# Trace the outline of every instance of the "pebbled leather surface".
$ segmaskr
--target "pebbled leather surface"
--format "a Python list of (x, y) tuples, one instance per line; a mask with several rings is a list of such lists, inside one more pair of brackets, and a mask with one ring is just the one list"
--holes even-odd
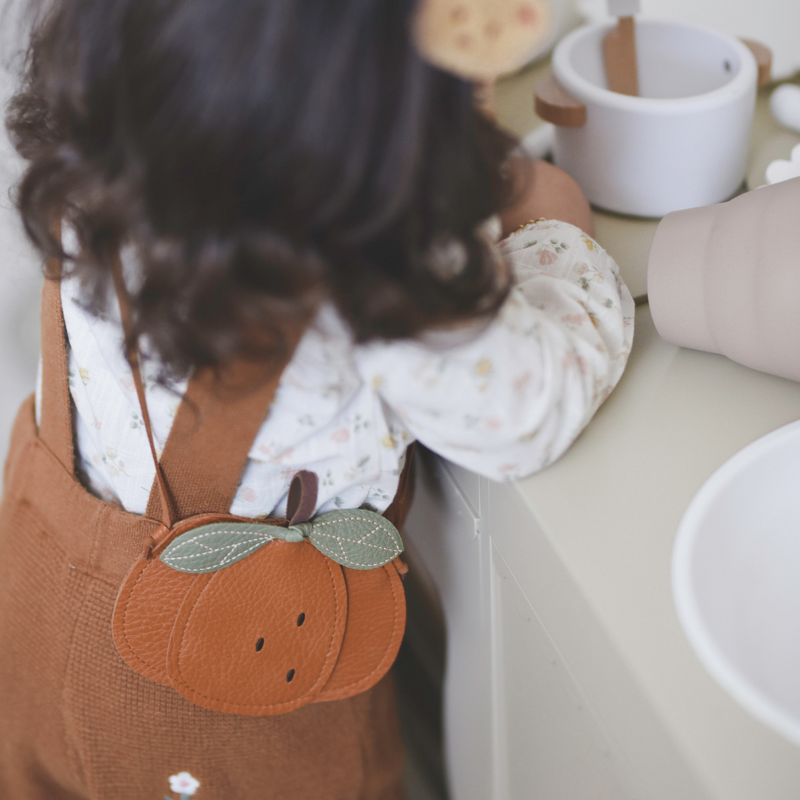
[(120, 654), (127, 664), (143, 676), (162, 684), (171, 685), (166, 666), (166, 656), (170, 636), (184, 597), (191, 587), (196, 576), (175, 571), (158, 559), (147, 560), (143, 558), (137, 561), (122, 587), (116, 603), (112, 622), (114, 642)]
[(407, 612), (402, 583), (394, 562), (369, 570), (342, 568), (307, 542), (297, 543), (275, 540), (240, 562), (213, 573), (197, 574), (177, 572), (158, 558), (169, 543), (183, 533), (206, 524), (244, 520), (229, 515), (205, 514), (183, 520), (171, 530), (159, 529), (153, 551), (133, 564), (118, 594), (112, 622), (114, 641), (121, 656), (133, 670), (158, 683), (172, 687), (189, 700), (211, 710), (257, 716), (285, 713), (308, 703), (342, 699), (364, 692), (380, 680), (393, 664), (403, 637)]
[(348, 591), (348, 610), (347, 625), (340, 655), (329, 681), (313, 702), (319, 702), (346, 698), (367, 690), (382, 678), (394, 662), (403, 638), (406, 619), (406, 609), (404, 591), (400, 577), (392, 562), (380, 568), (368, 570), (343, 569)]
[(166, 666), (167, 650), (174, 623), (186, 594), (192, 586), (195, 576), (175, 571), (165, 565), (158, 557), (168, 544), (178, 536), (196, 527), (221, 521), (240, 520), (229, 515), (204, 514), (182, 520), (170, 530), (162, 525), (154, 536), (157, 544), (152, 551), (135, 562), (128, 573), (118, 593), (112, 619), (112, 634), (116, 647), (125, 662), (138, 673), (158, 683), (171, 685)]
[(284, 713), (305, 704), (315, 697), (329, 679), (339, 656), (347, 620), (347, 589), (341, 567), (321, 554), (308, 542), (292, 543), (276, 540), (261, 548), (251, 556), (227, 568), (197, 578), (176, 619), (168, 653), (168, 671), (174, 688), (190, 701), (213, 710), (252, 715)]

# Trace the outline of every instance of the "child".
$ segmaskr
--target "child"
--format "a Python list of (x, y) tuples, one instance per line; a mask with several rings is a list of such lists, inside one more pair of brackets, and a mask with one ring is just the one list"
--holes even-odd
[[(174, 502), (178, 518), (210, 510), (245, 517), (284, 517), (291, 477), (307, 469), (319, 478), (315, 514), (337, 508), (386, 510), (398, 490), (407, 447), (415, 439), (462, 465), (500, 481), (534, 473), (564, 452), (620, 378), (632, 340), (632, 301), (611, 258), (571, 221), (590, 229), (589, 208), (576, 186), (554, 167), (509, 157), (510, 141), (474, 109), (471, 84), (424, 62), (413, 43), (414, 0), (350, 0), (336, 4), (292, 0), (60, 0), (34, 29), (25, 85), (12, 104), (8, 120), (18, 148), (31, 162), (18, 193), (26, 230), (50, 262), (43, 309), (43, 362), (36, 411), (26, 404), (14, 427), (0, 521), (0, 795), (18, 800), (160, 798), (166, 790), (204, 798), (399, 798), (402, 757), (390, 681), (345, 699), (309, 704), (285, 714), (249, 717), (209, 710), (134, 672), (118, 655), (111, 637), (111, 615), (121, 583)], [(228, 402), (211, 401), (210, 378), (239, 362), (259, 366), (258, 380), (226, 386)], [(123, 339), (142, 351), (146, 405), (141, 403)], [(112, 273), (122, 251), (122, 310), (131, 313), (130, 334), (124, 337)], [(64, 221), (64, 239), (52, 234), (58, 220)]]

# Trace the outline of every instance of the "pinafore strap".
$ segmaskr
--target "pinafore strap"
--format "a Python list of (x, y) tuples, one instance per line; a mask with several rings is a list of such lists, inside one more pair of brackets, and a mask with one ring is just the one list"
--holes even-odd
[[(253, 442), (268, 413), (283, 372), (291, 358), (302, 333), (299, 329), (288, 336), (283, 351), (270, 363), (236, 360), (222, 370), (198, 369), (190, 380), (160, 459), (156, 458), (145, 402), (141, 404), (156, 465), (156, 475), (149, 497), (146, 516), (168, 524), (201, 513), (227, 513), (234, 499)], [(55, 259), (49, 259), (42, 303), (42, 381), (40, 437), (71, 475), (75, 477), (74, 435), (68, 377), (68, 353), (60, 290), (60, 263)], [(410, 497), (409, 452), (396, 497), (385, 513), (390, 522), (402, 524)], [(124, 285), (116, 281), (123, 320), (129, 326), (129, 311)], [(143, 395), (137, 359), (133, 358), (132, 368), (141, 399)], [(122, 276), (118, 261), (114, 273)], [(163, 478), (159, 487), (159, 469)]]
[[(201, 513), (227, 513), (234, 499), (253, 442), (267, 415), (288, 357), (275, 360), (267, 373), (263, 363), (255, 364), (238, 361), (219, 374), (209, 369), (198, 370), (190, 381), (160, 459), (160, 464), (170, 493), (174, 511), (173, 519), (181, 519)], [(159, 520), (164, 518), (158, 485), (153, 481), (146, 514)], [(289, 357), (294, 348), (288, 345)]]
[(74, 443), (71, 410), (65, 328), (60, 295), (60, 264), (51, 258), (47, 263), (45, 279), (42, 296), (41, 319), (42, 384), (40, 398), (40, 417), (39, 436), (71, 476), (75, 477)]
[[(169, 509), (163, 509), (157, 477), (151, 489), (146, 515), (163, 522), (171, 522), (200, 513), (227, 513), (233, 500), (255, 436), (267, 415), (284, 368), (291, 358), (300, 333), (289, 337), (283, 351), (270, 363), (237, 360), (218, 372), (208, 369), (197, 370), (190, 380), (157, 467), (161, 469), (167, 489)], [(61, 266), (57, 259), (48, 259), (42, 297), (42, 382), (39, 436), (70, 474), (75, 477), (74, 434), (68, 376), (68, 351), (60, 288)]]

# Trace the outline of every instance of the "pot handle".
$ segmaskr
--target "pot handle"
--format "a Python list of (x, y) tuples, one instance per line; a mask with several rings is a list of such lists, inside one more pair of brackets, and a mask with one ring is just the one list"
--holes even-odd
[(755, 57), (758, 70), (758, 76), (757, 85), (760, 87), (765, 85), (771, 81), (772, 52), (767, 46), (755, 40), (742, 38), (741, 41), (745, 44)]
[(550, 73), (536, 84), (534, 92), (534, 108), (537, 114), (544, 120), (562, 127), (580, 127), (586, 123), (587, 115), (586, 106), (567, 93), (556, 79), (554, 75)]

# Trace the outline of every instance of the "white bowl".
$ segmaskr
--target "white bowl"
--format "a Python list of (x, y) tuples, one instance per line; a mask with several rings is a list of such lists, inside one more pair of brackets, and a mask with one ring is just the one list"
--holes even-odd
[(700, 660), (715, 679), (747, 710), (800, 746), (800, 421), (772, 432), (740, 451), (711, 476), (689, 505), (680, 525), (673, 553), (672, 584), (677, 613), (686, 635)]
[(741, 41), (721, 33), (687, 25), (647, 19), (636, 24), (640, 97), (615, 93), (607, 89), (601, 43), (611, 24), (587, 25), (572, 32), (558, 44), (553, 54), (552, 73), (567, 93), (586, 106), (586, 123), (580, 127), (557, 127), (554, 151), (555, 163), (576, 179), (593, 204), (613, 211), (657, 218), (676, 210), (719, 202), (731, 197), (744, 180), (759, 71), (753, 54)]

